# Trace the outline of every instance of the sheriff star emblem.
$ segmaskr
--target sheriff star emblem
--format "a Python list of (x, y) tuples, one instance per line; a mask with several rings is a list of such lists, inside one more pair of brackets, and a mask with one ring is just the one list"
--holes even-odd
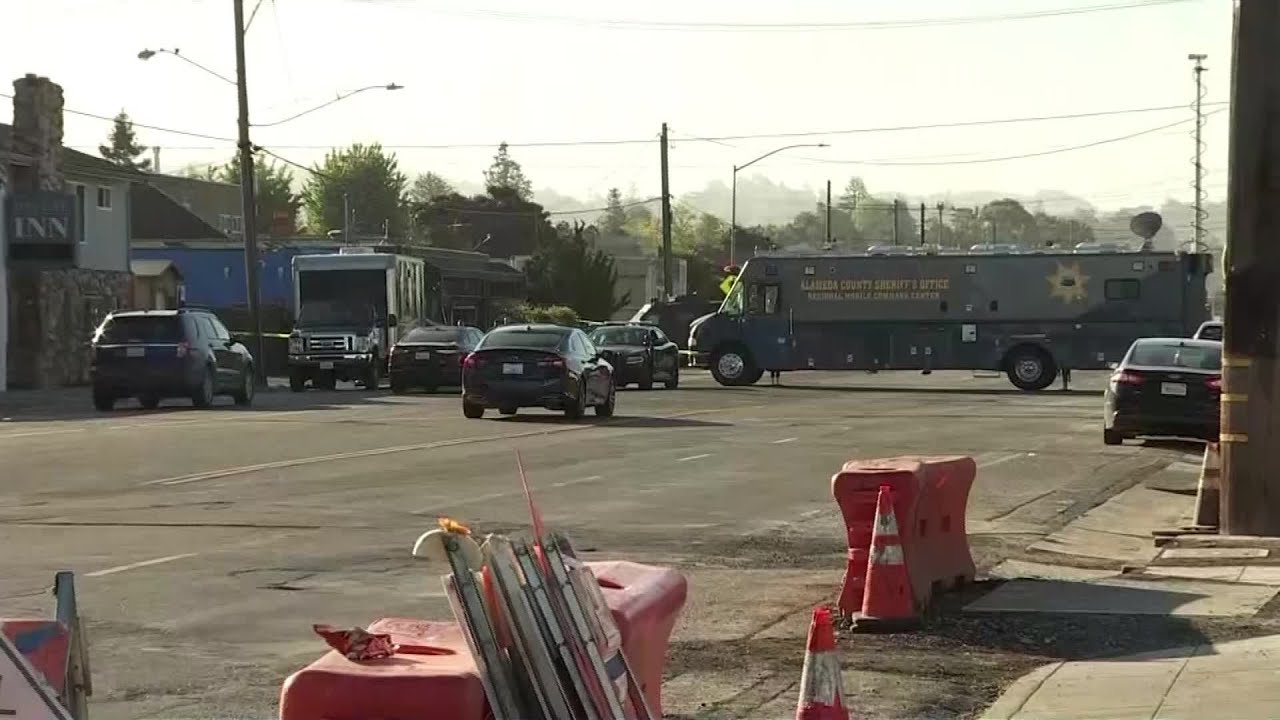
[(1082, 272), (1078, 263), (1067, 265), (1058, 262), (1056, 270), (1046, 278), (1050, 288), (1049, 295), (1068, 304), (1084, 301), (1087, 296), (1087, 285), (1089, 277)]

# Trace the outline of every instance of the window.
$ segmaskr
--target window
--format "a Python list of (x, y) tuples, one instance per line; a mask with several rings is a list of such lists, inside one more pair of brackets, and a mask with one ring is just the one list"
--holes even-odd
[(212, 327), (214, 332), (214, 337), (220, 340), (225, 340), (230, 339), (230, 334), (227, 329), (216, 316), (208, 316), (208, 320)]
[(97, 187), (97, 207), (102, 210), (112, 210), (112, 198), (111, 187)]
[(204, 317), (196, 317), (196, 325), (201, 336), (206, 339), (216, 339), (217, 335), (209, 319)]
[(595, 357), (599, 355), (599, 351), (585, 334), (579, 331), (576, 335), (581, 349), (584, 354), (589, 357)]
[(1140, 294), (1140, 281), (1137, 279), (1128, 278), (1126, 279), (1111, 279), (1106, 281), (1104, 285), (1105, 296), (1107, 300), (1135, 300), (1139, 298)]
[(652, 333), (653, 335), (653, 341), (655, 345), (660, 345), (664, 344), (668, 342), (668, 340), (664, 333), (660, 330), (655, 328)]
[(764, 314), (777, 314), (779, 311), (779, 301), (780, 289), (778, 285), (767, 285), (764, 289)]
[(86, 243), (86, 238), (85, 217), (86, 189), (84, 185), (78, 184), (75, 187), (76, 204), (75, 207), (75, 233), (79, 243)]

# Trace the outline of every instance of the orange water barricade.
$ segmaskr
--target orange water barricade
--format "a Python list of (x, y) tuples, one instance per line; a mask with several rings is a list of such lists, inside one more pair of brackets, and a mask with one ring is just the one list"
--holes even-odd
[(890, 487), (894, 515), (898, 525), (903, 557), (911, 583), (914, 607), (918, 613), (927, 608), (934, 593), (950, 589), (958, 584), (972, 581), (975, 571), (965, 527), (965, 514), (969, 492), (976, 475), (976, 465), (971, 457), (907, 457), (848, 461), (832, 479), (833, 495), (840, 507), (847, 531), (848, 564), (838, 604), (841, 614), (852, 616), (862, 612), (878, 501), (881, 485)]
[[(357, 662), (333, 651), (286, 679), (281, 690), (279, 720), (486, 720), (488, 708), (478, 671), (458, 623), (389, 618), (377, 621), (368, 628), (369, 632), (390, 634), (400, 650), (390, 658)], [(621, 634), (624, 651), (653, 711), (660, 715), (660, 693), (670, 635), (687, 598), (687, 580), (675, 570), (622, 561), (586, 563), (596, 575)]]

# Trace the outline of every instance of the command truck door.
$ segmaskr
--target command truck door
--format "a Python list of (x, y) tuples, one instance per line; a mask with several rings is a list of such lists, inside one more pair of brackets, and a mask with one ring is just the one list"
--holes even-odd
[(746, 324), (750, 348), (757, 366), (762, 369), (792, 369), (794, 365), (792, 354), (794, 342), (789, 308), (780, 283), (775, 280), (767, 279), (750, 281), (746, 288)]

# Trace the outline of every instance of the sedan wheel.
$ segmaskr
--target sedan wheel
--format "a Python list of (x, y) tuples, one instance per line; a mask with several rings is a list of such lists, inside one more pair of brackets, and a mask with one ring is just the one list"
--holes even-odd
[(610, 417), (614, 415), (616, 404), (616, 389), (611, 386), (609, 390), (607, 400), (603, 403), (595, 406), (595, 414), (599, 417)]
[(580, 384), (578, 390), (578, 397), (564, 408), (564, 414), (567, 419), (574, 420), (581, 418), (584, 415), (586, 407), (586, 389), (584, 384)]
[(255, 396), (256, 388), (254, 373), (252, 367), (246, 367), (242, 374), (241, 378), (240, 387), (233, 397), (235, 404), (239, 406), (247, 406), (251, 405)]
[(198, 408), (207, 408), (212, 405), (214, 394), (213, 371), (207, 368), (202, 376), (201, 383), (194, 392), (192, 397), (193, 405)]

